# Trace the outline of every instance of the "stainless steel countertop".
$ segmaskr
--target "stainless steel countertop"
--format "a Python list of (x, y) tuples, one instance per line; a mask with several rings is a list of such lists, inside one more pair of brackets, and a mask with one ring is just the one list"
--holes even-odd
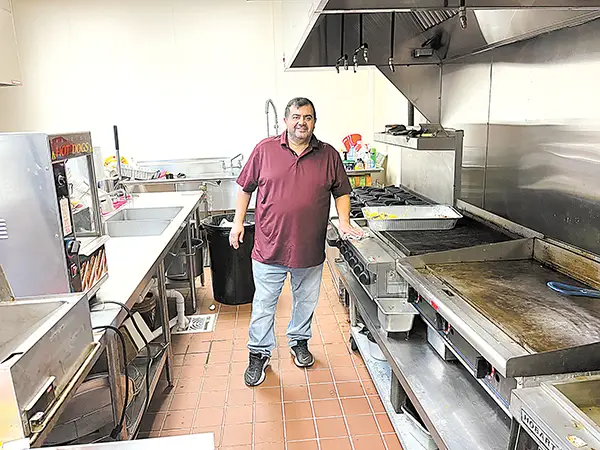
[[(106, 244), (106, 252), (109, 277), (97, 293), (97, 300), (101, 302), (110, 300), (124, 303), (130, 307), (138, 300), (140, 294), (152, 277), (157, 266), (171, 247), (178, 236), (183, 230), (189, 217), (198, 206), (204, 194), (198, 191), (178, 192), (135, 194), (132, 200), (124, 208), (173, 207), (182, 207), (182, 209), (160, 236), (125, 237), (111, 238)], [(118, 305), (104, 305), (102, 309), (96, 306), (92, 314), (92, 326), (112, 325), (119, 326), (126, 315)]]
[(441, 360), (424, 336), (420, 336), (418, 330), (413, 330), (408, 341), (389, 338), (379, 325), (376, 306), (344, 263), (337, 265), (346, 288), (355, 300), (358, 310), (366, 325), (372, 332), (398, 379), (422, 418), (440, 449), (461, 450), (505, 450), (508, 444), (510, 420), (507, 416), (468, 372), (459, 364)]
[(88, 450), (90, 449), (99, 450), (162, 450), (170, 448), (179, 449), (192, 448), (196, 450), (214, 450), (214, 433), (202, 433), (197, 434), (167, 437), (154, 438), (115, 442), (84, 445), (77, 445), (61, 447), (47, 447), (46, 450)]

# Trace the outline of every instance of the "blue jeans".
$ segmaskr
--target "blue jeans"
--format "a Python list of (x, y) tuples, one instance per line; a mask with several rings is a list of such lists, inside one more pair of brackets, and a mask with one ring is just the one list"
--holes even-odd
[(295, 346), (298, 340), (307, 340), (312, 337), (311, 324), (315, 309), (318, 303), (322, 276), (323, 264), (309, 268), (295, 269), (277, 265), (268, 265), (252, 260), (253, 276), (256, 290), (253, 299), (251, 320), (249, 330), (249, 340), (248, 347), (251, 352), (258, 353), (269, 356), (276, 345), (274, 327), (274, 322), (277, 304), (288, 273), (291, 273), (292, 303), (292, 309), (291, 318), (286, 332), (290, 347)]

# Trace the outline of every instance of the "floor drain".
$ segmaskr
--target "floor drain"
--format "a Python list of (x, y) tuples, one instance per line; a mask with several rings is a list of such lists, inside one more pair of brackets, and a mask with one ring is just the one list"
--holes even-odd
[(214, 330), (217, 314), (207, 314), (205, 315), (199, 315), (187, 316), (189, 323), (188, 327), (184, 330), (178, 331), (174, 328), (171, 333), (174, 334), (179, 334), (200, 333), (211, 332)]

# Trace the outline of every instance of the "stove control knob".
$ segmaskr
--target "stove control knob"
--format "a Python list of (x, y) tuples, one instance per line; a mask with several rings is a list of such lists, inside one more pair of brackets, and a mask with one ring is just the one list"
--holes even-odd
[(342, 251), (342, 255), (347, 262), (352, 256), (352, 252), (348, 249), (347, 248)]
[(368, 271), (362, 271), (358, 276), (359, 280), (362, 284), (367, 285), (371, 284), (371, 277)]
[(348, 263), (352, 269), (353, 268), (357, 266), (358, 262), (354, 256), (350, 256), (348, 259)]
[(358, 276), (364, 271), (364, 268), (362, 264), (358, 263), (353, 267), (354, 274)]
[(80, 242), (76, 240), (68, 240), (65, 242), (67, 255), (70, 257), (76, 256), (79, 252), (80, 248)]
[(57, 185), (60, 187), (62, 187), (66, 185), (66, 179), (64, 175), (60, 174), (59, 174), (56, 179)]

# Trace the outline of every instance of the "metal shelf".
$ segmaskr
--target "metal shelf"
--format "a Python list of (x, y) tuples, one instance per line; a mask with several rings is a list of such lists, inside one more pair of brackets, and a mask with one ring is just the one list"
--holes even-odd
[(454, 131), (447, 130), (450, 136), (446, 136), (442, 131), (442, 136), (434, 137), (419, 137), (407, 138), (407, 136), (397, 136), (385, 133), (374, 133), (374, 141), (409, 149), (423, 151), (456, 151), (457, 141)]
[(386, 332), (381, 329), (377, 316), (377, 307), (351, 272), (346, 263), (338, 263), (337, 266), (346, 289), (351, 296), (364, 323), (372, 333), (396, 376), (440, 449), (459, 450), (506, 450), (509, 440), (510, 420), (507, 416), (461, 364), (443, 361), (426, 341), (426, 326), (420, 320), (416, 321), (409, 340), (397, 340), (388, 337)]
[(359, 333), (360, 327), (351, 327), (351, 334), (355, 341), (364, 362), (380, 397), (389, 418), (404, 450), (423, 450), (425, 449), (410, 432), (406, 422), (406, 419), (402, 413), (396, 413), (390, 401), (391, 383), (392, 374), (390, 365), (386, 362), (377, 360), (370, 356), (368, 348), (368, 341), (367, 337)]
[[(137, 397), (131, 402), (127, 408), (127, 431), (130, 438), (136, 435), (145, 412), (144, 408), (146, 396), (146, 386), (145, 382), (147, 359), (147, 351), (144, 347), (138, 355), (129, 365), (135, 367), (145, 375), (141, 381), (141, 390)], [(150, 367), (150, 399), (152, 398), (157, 385), (166, 362), (167, 356), (166, 347), (158, 343), (150, 343), (151, 349), (151, 354), (154, 360)]]
[(376, 167), (376, 168), (365, 169), (355, 170), (347, 170), (346, 173), (349, 176), (357, 176), (370, 174), (375, 173), (379, 173), (383, 172), (384, 169), (380, 167)]

